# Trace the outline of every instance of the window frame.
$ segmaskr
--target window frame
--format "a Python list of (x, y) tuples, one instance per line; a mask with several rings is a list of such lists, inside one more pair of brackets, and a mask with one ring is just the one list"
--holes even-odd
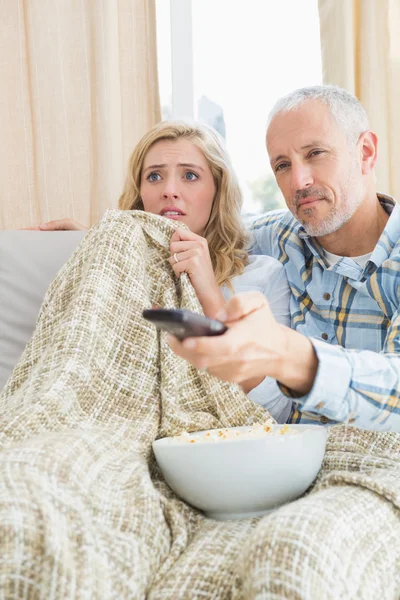
[(170, 0), (171, 55), (172, 89), (172, 115), (174, 119), (183, 118), (187, 118), (194, 119), (194, 88), (193, 65), (193, 44), (192, 21), (192, 0)]

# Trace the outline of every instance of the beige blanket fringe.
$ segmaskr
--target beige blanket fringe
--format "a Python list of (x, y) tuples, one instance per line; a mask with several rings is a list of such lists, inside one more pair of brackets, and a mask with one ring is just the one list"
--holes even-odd
[(174, 355), (156, 329), (141, 318), (141, 311), (154, 305), (201, 310), (186, 275), (177, 281), (168, 263), (169, 240), (176, 225), (143, 212), (109, 211), (98, 226), (92, 229), (50, 287), (41, 310), (35, 333), (0, 398), (0, 599), (89, 600), (127, 599), (174, 600), (298, 598), (399, 598), (400, 518), (400, 435), (336, 427), (331, 430), (326, 457), (317, 481), (308, 495), (260, 519), (220, 523), (209, 520), (176, 498), (164, 483), (150, 453), (153, 439), (189, 430), (246, 424), (266, 420), (267, 412), (250, 401), (237, 387), (200, 373)]

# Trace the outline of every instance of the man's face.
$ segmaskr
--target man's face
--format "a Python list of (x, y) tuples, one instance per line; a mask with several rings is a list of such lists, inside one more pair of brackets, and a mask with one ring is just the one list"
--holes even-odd
[(329, 107), (315, 99), (306, 102), (298, 108), (276, 116), (272, 121), (267, 132), (267, 149), (275, 176), (289, 209), (311, 236), (320, 237), (336, 231), (351, 217), (363, 201), (364, 187), (361, 166), (357, 153), (357, 147), (349, 142), (330, 114)]

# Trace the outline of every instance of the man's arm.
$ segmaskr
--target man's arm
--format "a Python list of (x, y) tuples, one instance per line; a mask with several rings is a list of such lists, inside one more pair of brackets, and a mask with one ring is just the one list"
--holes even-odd
[(218, 338), (193, 338), (181, 343), (172, 338), (171, 345), (175, 352), (199, 368), (207, 367), (210, 373), (224, 380), (240, 382), (253, 377), (270, 375), (290, 390), (301, 411), (311, 412), (322, 415), (338, 422), (347, 421), (356, 426), (368, 429), (400, 431), (400, 331), (400, 316), (396, 314), (389, 331), (383, 353), (345, 349), (316, 340), (312, 340), (275, 322), (263, 295), (252, 292), (233, 297), (227, 306), (229, 331)]

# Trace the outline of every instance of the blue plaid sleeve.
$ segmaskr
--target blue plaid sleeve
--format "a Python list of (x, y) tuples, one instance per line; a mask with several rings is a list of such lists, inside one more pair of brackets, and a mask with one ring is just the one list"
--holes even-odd
[(400, 356), (395, 350), (400, 344), (399, 334), (400, 316), (398, 313), (391, 325), (383, 351), (379, 353), (366, 350), (351, 350), (314, 339), (311, 339), (319, 361), (319, 366), (313, 388), (309, 394), (295, 400), (301, 412), (323, 415), (333, 422), (346, 422), (360, 428), (385, 431), (400, 431)]

